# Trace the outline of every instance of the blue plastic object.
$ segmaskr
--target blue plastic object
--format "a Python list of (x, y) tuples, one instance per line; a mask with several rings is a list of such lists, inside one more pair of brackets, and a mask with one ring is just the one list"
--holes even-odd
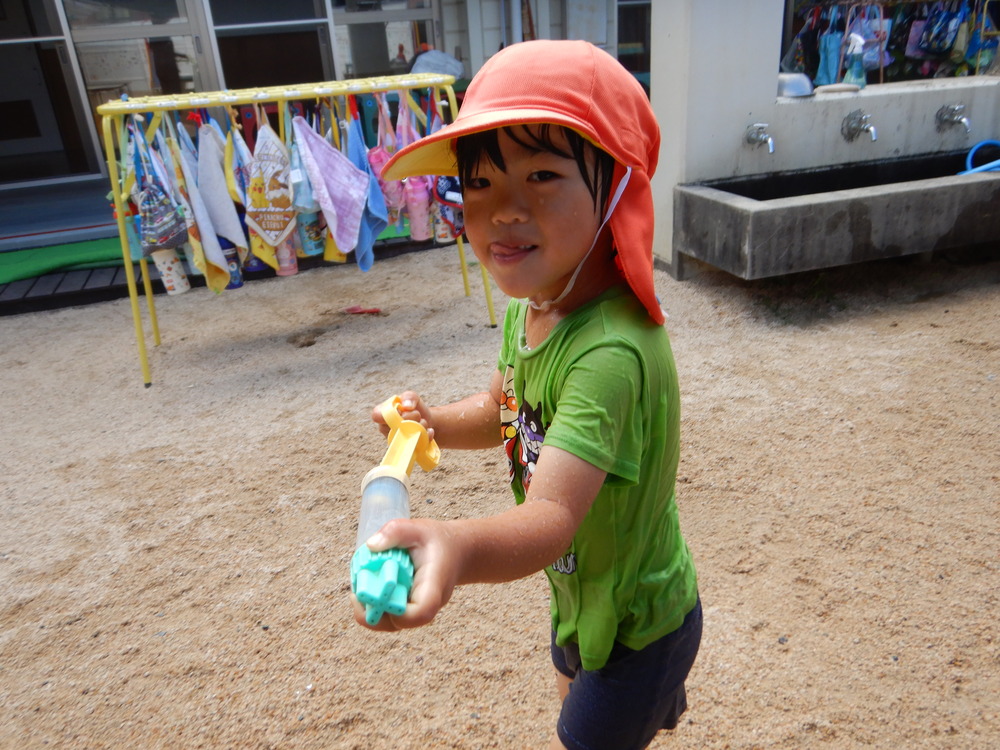
[(413, 579), (414, 568), (408, 552), (402, 549), (393, 549), (381, 552), (373, 552), (363, 543), (354, 553), (351, 564), (351, 577), (352, 589), (360, 602), (365, 606), (367, 623), (373, 626), (377, 624), (385, 612), (398, 616), (404, 613)]
[(996, 146), (1000, 146), (1000, 141), (992, 140), (985, 140), (976, 144), (969, 152), (966, 159), (966, 170), (958, 173), (960, 175), (978, 173), (988, 171), (1000, 171), (1000, 160), (989, 162), (977, 167), (973, 167), (973, 157), (980, 147), (989, 145)]

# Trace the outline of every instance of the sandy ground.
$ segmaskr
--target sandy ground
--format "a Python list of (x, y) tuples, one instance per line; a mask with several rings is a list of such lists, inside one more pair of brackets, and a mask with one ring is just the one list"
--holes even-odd
[[(557, 707), (547, 649), (547, 587), (542, 574), (510, 585), (464, 587), (431, 626), (399, 635), (372, 634), (354, 624), (347, 597), (361, 477), (381, 459), (385, 442), (367, 419), (371, 405), (410, 385), (439, 402), (485, 386), (495, 362), (500, 330), (490, 329), (480, 287), (465, 298), (453, 247), (382, 260), (366, 275), (347, 265), (264, 281), (215, 297), (205, 289), (156, 300), (164, 344), (151, 352), (154, 387), (143, 389), (127, 300), (0, 320), (0, 747), (7, 748), (485, 748), (539, 748), (551, 734)], [(1000, 253), (877, 263), (750, 284), (707, 269), (682, 284), (657, 271), (683, 387), (683, 449), (679, 491), (682, 522), (699, 567), (706, 626), (701, 654), (689, 681), (690, 711), (674, 734), (660, 733), (655, 748), (986, 748), (1000, 745), (999, 569), (1000, 565)], [(446, 453), (439, 469), (413, 477), (413, 514), (443, 518), (487, 514), (508, 507), (504, 459), (497, 453)], [(349, 305), (381, 308), (381, 315), (346, 315)]]

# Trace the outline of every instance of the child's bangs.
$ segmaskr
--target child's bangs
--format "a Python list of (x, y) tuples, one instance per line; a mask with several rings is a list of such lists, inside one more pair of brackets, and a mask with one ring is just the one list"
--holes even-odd
[[(575, 130), (562, 125), (547, 123), (530, 123), (484, 131), (460, 137), (456, 141), (456, 154), (460, 180), (463, 185), (472, 180), (475, 172), (484, 162), (506, 172), (506, 167), (499, 144), (499, 134), (501, 130), (513, 141), (529, 151), (551, 153), (561, 157), (574, 160), (579, 166), (581, 174), (596, 203), (605, 203), (609, 194), (615, 161), (608, 153), (597, 147)], [(587, 168), (588, 149), (595, 155), (592, 173)]]

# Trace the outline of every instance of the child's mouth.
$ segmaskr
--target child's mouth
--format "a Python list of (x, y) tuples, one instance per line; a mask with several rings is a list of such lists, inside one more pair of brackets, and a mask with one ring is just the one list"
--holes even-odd
[(516, 260), (522, 257), (526, 254), (536, 249), (538, 246), (533, 244), (511, 245), (496, 242), (491, 244), (490, 249), (491, 254), (499, 261)]

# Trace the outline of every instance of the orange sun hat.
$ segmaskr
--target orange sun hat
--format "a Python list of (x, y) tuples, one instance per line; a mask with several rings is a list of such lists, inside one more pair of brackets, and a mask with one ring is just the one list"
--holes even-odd
[(398, 151), (382, 170), (383, 178), (393, 180), (413, 175), (458, 175), (454, 139), (470, 134), (513, 125), (548, 123), (569, 127), (616, 159), (614, 185), (619, 184), (630, 166), (631, 176), (609, 221), (620, 270), (632, 290), (655, 322), (662, 325), (665, 318), (654, 291), (652, 250), (654, 214), (650, 180), (657, 164), (660, 141), (659, 127), (642, 86), (614, 57), (588, 42), (568, 40), (537, 40), (513, 44), (491, 57), (471, 81), (454, 122)]

